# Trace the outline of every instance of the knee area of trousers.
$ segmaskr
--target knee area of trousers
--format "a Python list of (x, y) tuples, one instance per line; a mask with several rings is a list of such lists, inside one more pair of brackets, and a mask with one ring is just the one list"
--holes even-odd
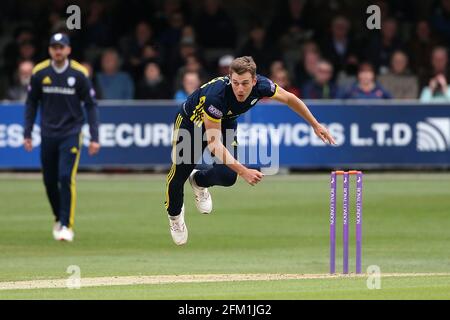
[(47, 178), (46, 180), (44, 177), (43, 183), (44, 181), (44, 185), (48, 188), (53, 188), (58, 187), (58, 181), (51, 179)]
[(71, 175), (67, 174), (61, 174), (59, 177), (59, 182), (62, 184), (70, 184), (71, 182)]
[(221, 178), (223, 186), (228, 186), (226, 187), (232, 186), (236, 183), (237, 179), (237, 173), (233, 172), (228, 172), (223, 174), (222, 173)]

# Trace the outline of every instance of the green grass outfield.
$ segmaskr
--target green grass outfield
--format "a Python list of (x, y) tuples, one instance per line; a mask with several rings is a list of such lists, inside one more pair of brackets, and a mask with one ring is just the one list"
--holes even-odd
[[(57, 279), (67, 279), (66, 269), (70, 265), (80, 266), (82, 278), (133, 276), (229, 274), (324, 274), (328, 273), (329, 227), (329, 176), (325, 174), (307, 174), (269, 177), (253, 188), (240, 181), (232, 188), (211, 188), (215, 211), (209, 215), (202, 215), (196, 211), (189, 183), (185, 189), (186, 218), (189, 231), (189, 243), (179, 248), (172, 243), (164, 210), (165, 177), (160, 175), (96, 176), (80, 174), (78, 178), (78, 201), (74, 243), (56, 243), (51, 236), (52, 223), (50, 210), (40, 176), (2, 174), (0, 178), (0, 289), (5, 282)], [(381, 290), (368, 290), (365, 277), (342, 277), (287, 280), (143, 284), (83, 287), (79, 289), (56, 288), (0, 290), (0, 299), (307, 299), (450, 299), (450, 173), (372, 174), (365, 174), (363, 200), (363, 270), (370, 265), (379, 265), (382, 274), (392, 274), (381, 278)], [(354, 186), (352, 182), (351, 232), (354, 236)], [(337, 270), (341, 270), (341, 246), (338, 240)], [(350, 266), (354, 270), (354, 240), (352, 236)], [(430, 275), (391, 276), (403, 273), (425, 273)], [(340, 236), (342, 220), (338, 214), (338, 236)]]

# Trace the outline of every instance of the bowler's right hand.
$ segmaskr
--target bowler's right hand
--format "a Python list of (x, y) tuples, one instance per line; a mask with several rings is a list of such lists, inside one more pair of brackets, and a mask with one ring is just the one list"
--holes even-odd
[(239, 175), (248, 183), (253, 186), (260, 182), (262, 179), (264, 175), (265, 174), (263, 174), (257, 170), (251, 169), (247, 169), (242, 173)]
[(24, 141), (24, 147), (26, 151), (31, 152), (33, 148), (32, 143), (32, 139), (28, 138), (25, 138)]

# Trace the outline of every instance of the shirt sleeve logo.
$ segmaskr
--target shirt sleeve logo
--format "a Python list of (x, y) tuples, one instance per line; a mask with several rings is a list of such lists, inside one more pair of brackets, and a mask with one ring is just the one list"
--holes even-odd
[(274, 82), (269, 79), (270, 87), (271, 90), (274, 94), (276, 87), (276, 86)]
[(68, 76), (67, 81), (68, 85), (72, 87), (73, 86), (75, 85), (76, 81), (75, 77), (71, 77), (73, 76), (69, 77)]
[(223, 113), (218, 109), (212, 105), (210, 105), (207, 110), (208, 110), (209, 113), (218, 118), (222, 118), (223, 117)]

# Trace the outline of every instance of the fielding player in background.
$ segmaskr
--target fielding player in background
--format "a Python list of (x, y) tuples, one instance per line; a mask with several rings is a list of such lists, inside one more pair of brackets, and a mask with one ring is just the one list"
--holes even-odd
[(89, 147), (89, 154), (93, 155), (99, 151), (97, 113), (97, 105), (95, 99), (95, 93), (88, 78), (88, 70), (74, 60), (68, 58), (71, 52), (70, 42), (67, 35), (58, 32), (50, 38), (49, 53), (51, 58), (36, 65), (33, 71), (26, 103), (24, 139), (24, 146), (27, 151), (32, 151), (32, 143), (31, 134), (38, 107), (40, 107), (41, 123), (41, 159), (44, 182), (47, 194), (55, 219), (53, 230), (53, 237), (57, 240), (73, 241), (74, 234), (73, 230), (76, 200), (76, 176), (82, 145), (81, 128), (84, 123), (83, 102), (85, 107), (90, 130), (91, 140)]
[[(263, 179), (263, 174), (259, 171), (247, 168), (237, 161), (237, 144), (236, 139), (237, 117), (252, 108), (260, 98), (269, 97), (287, 105), (306, 120), (313, 127), (315, 134), (325, 142), (336, 144), (333, 138), (328, 132), (315, 118), (304, 103), (298, 98), (263, 76), (256, 74), (256, 65), (251, 57), (246, 56), (237, 58), (231, 63), (229, 76), (216, 78), (202, 86), (189, 96), (181, 108), (175, 120), (174, 129), (174, 144), (172, 152), (172, 166), (167, 178), (165, 205), (168, 213), (170, 229), (173, 240), (178, 246), (187, 243), (188, 231), (184, 220), (183, 187), (188, 178), (194, 192), (197, 209), (203, 213), (210, 213), (212, 209), (212, 200), (207, 188), (213, 186), (232, 186), (240, 176), (251, 185), (255, 185)], [(209, 170), (194, 170), (196, 163), (201, 154), (198, 149), (202, 150), (207, 147), (221, 163), (213, 165)], [(185, 141), (187, 137), (181, 132), (189, 132), (190, 141)], [(202, 142), (204, 132), (208, 141)], [(232, 136), (225, 133), (230, 130), (234, 132)], [(192, 138), (200, 136), (200, 141)], [(185, 161), (190, 151), (189, 160)]]

